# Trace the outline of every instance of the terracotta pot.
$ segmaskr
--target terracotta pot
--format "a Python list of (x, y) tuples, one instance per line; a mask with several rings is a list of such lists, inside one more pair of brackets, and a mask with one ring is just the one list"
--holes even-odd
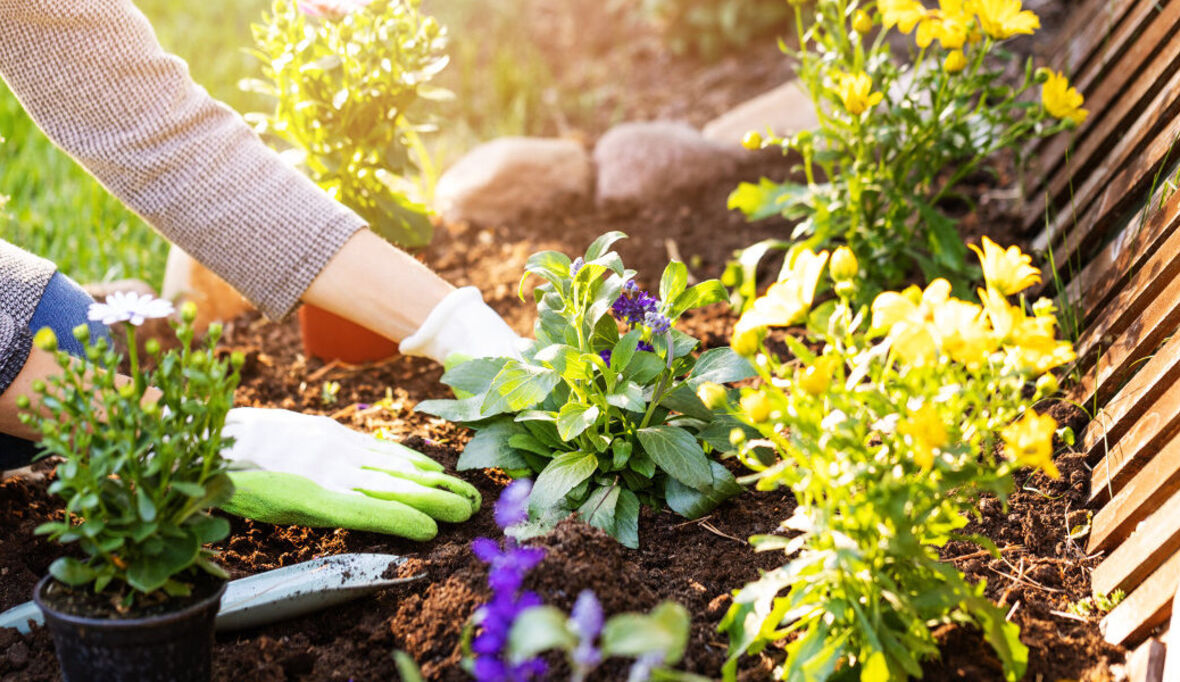
[(387, 359), (398, 353), (398, 344), (368, 329), (324, 309), (306, 303), (299, 310), (298, 315), (301, 327), (303, 348), (306, 355), (328, 362), (338, 361), (350, 364), (360, 364)]

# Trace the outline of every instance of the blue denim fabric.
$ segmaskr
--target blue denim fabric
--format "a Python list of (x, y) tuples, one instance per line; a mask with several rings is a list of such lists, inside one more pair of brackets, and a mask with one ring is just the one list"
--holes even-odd
[[(87, 317), (88, 309), (93, 300), (79, 285), (60, 272), (56, 272), (51, 278), (28, 326), (34, 333), (45, 327), (50, 327), (55, 332), (61, 349), (74, 355), (82, 355), (84, 346), (73, 336), (73, 329), (82, 324), (89, 324), (92, 344), (100, 338), (111, 340), (108, 328), (98, 322), (89, 322)], [(0, 471), (26, 466), (35, 456), (38, 449), (34, 443), (0, 433)]]

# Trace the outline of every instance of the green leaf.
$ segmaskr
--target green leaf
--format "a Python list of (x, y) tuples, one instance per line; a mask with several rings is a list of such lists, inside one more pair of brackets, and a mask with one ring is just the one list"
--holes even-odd
[(183, 481), (172, 481), (168, 484), (171, 489), (188, 497), (203, 497), (206, 493), (205, 487), (193, 482)]
[(77, 586), (85, 584), (95, 579), (96, 574), (94, 570), (72, 557), (60, 557), (50, 564), (48, 571), (55, 578), (66, 585)]
[(414, 660), (404, 651), (398, 650), (393, 653), (394, 662), (401, 682), (425, 682), (420, 670)]
[(729, 195), (727, 205), (730, 210), (740, 210), (746, 217), (748, 221), (753, 222), (784, 214), (792, 208), (806, 201), (811, 196), (807, 186), (793, 183), (778, 183), (763, 177), (757, 184), (743, 182)]
[(530, 608), (521, 612), (513, 623), (509, 636), (508, 651), (510, 660), (518, 663), (532, 658), (543, 652), (553, 649), (564, 649), (578, 644), (578, 638), (567, 628), (567, 615), (554, 606), (543, 605)]
[(717, 462), (711, 460), (710, 464), (715, 484), (708, 490), (703, 492), (686, 486), (671, 477), (665, 481), (665, 498), (669, 507), (686, 518), (693, 519), (703, 517), (725, 500), (742, 492), (742, 488), (727, 469)]
[(983, 597), (972, 597), (965, 600), (965, 605), (982, 630), (985, 638), (993, 648), (1003, 663), (1005, 678), (1010, 682), (1015, 682), (1023, 678), (1027, 667), (1028, 657), (1028, 647), (1021, 642), (1019, 637), (1020, 631), (1019, 626), (1005, 620), (1006, 613)]
[(756, 375), (755, 370), (747, 359), (739, 355), (729, 347), (709, 349), (701, 354), (691, 374), (689, 381), (694, 389), (704, 382), (710, 382), (722, 384), (740, 381)]
[(413, 411), (438, 417), (448, 421), (458, 423), (478, 421), (487, 416), (492, 416), (493, 413), (484, 414), (483, 405), (487, 398), (483, 395), (477, 395), (459, 400), (443, 399), (426, 400), (417, 404)]
[(610, 362), (610, 366), (614, 371), (619, 372), (626, 368), (635, 354), (639, 342), (642, 336), (642, 329), (637, 328), (629, 331), (618, 340), (614, 345), (611, 352)]
[(223, 517), (213, 515), (206, 513), (202, 513), (193, 516), (188, 523), (200, 544), (207, 544), (217, 542), (228, 536), (230, 532), (230, 525), (228, 520)]
[(687, 645), (691, 623), (690, 613), (684, 607), (674, 602), (665, 601), (655, 607), (649, 614), (627, 613), (616, 615), (608, 620), (602, 631), (602, 649), (605, 657), (616, 656), (634, 658), (650, 653), (662, 653), (666, 664), (673, 664), (681, 659)]
[(478, 358), (463, 362), (446, 371), (442, 377), (441, 382), (452, 388), (458, 395), (460, 391), (471, 395), (480, 395), (486, 393), (494, 379), (509, 360), (505, 358)]
[(610, 247), (617, 241), (621, 239), (628, 238), (626, 234), (620, 231), (610, 231), (598, 237), (588, 248), (583, 259), (588, 262), (596, 260), (605, 254)]
[(169, 537), (163, 540), (159, 551), (153, 555), (144, 557), (130, 565), (127, 571), (127, 582), (135, 589), (145, 593), (149, 593), (161, 588), (173, 576), (192, 565), (199, 554), (200, 546), (195, 535), (185, 533), (178, 537)]
[(528, 468), (527, 461), (508, 443), (511, 437), (525, 431), (510, 418), (501, 418), (492, 421), (477, 431), (460, 455), (456, 467), (460, 471), (479, 469), (499, 468), (510, 470)]
[(616, 391), (606, 396), (607, 403), (620, 409), (638, 413), (644, 412), (646, 408), (646, 403), (643, 396), (643, 390), (639, 385), (631, 381), (627, 381), (616, 387)]
[(568, 442), (574, 439), (588, 428), (593, 425), (599, 414), (598, 406), (588, 406), (578, 403), (566, 403), (559, 412), (556, 425), (560, 439)]
[(708, 491), (714, 482), (709, 462), (701, 447), (691, 433), (677, 427), (663, 425), (643, 428), (637, 432), (640, 442), (647, 453), (663, 471), (691, 488), (703, 491)]
[(529, 365), (518, 362), (509, 362), (496, 376), (481, 409), (485, 416), (507, 412), (516, 412), (533, 407), (542, 401), (559, 383), (561, 376), (551, 369)]
[(593, 474), (597, 468), (598, 461), (596, 455), (580, 452), (568, 452), (555, 457), (536, 478), (530, 497), (530, 506), (540, 511), (556, 506), (574, 488)]
[(718, 279), (711, 279), (698, 284), (678, 295), (668, 308), (668, 316), (672, 319), (678, 318), (686, 311), (725, 301), (729, 298), (728, 292), (723, 284)]
[(535, 357), (536, 361), (550, 367), (563, 377), (570, 381), (588, 381), (591, 377), (592, 371), (589, 363), (578, 349), (568, 345), (560, 344), (555, 344), (547, 347), (538, 352)]
[(713, 412), (703, 404), (692, 386), (688, 383), (681, 383), (661, 399), (660, 405), (671, 410), (702, 420), (713, 420)]
[(136, 488), (136, 496), (137, 510), (141, 519), (146, 522), (151, 522), (155, 520), (157, 512), (155, 505), (142, 486)]
[(639, 546), (639, 538), (638, 531), (640, 503), (635, 493), (625, 488), (620, 491), (615, 513), (615, 529), (612, 534), (620, 543), (629, 548), (636, 550)]
[[(525, 267), (526, 272), (538, 275), (560, 289), (563, 282), (569, 279), (571, 262), (568, 256), (560, 252), (552, 250), (533, 253), (526, 262)], [(524, 280), (521, 284), (521, 292), (523, 293)]]
[(624, 374), (639, 384), (644, 385), (651, 383), (665, 368), (665, 361), (653, 352), (640, 351), (634, 354), (630, 361)]
[(687, 268), (684, 263), (673, 260), (668, 263), (662, 275), (659, 287), (659, 297), (666, 307), (685, 291), (687, 284)]

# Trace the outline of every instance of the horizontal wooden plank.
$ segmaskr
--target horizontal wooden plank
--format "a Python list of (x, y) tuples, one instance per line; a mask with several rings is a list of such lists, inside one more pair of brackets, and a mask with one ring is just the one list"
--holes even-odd
[(1157, 568), (1172, 555), (1180, 550), (1180, 493), (1175, 493), (1161, 506), (1153, 512), (1106, 558), (1091, 572), (1092, 590), (1095, 595), (1108, 595), (1117, 590), (1128, 592), (1141, 583)]
[(1109, 301), (1117, 293), (1127, 280), (1144, 268), (1148, 260), (1155, 259), (1160, 249), (1167, 249), (1171, 257), (1180, 257), (1180, 252), (1171, 251), (1175, 244), (1170, 238), (1180, 224), (1180, 192), (1175, 192), (1161, 203), (1158, 196), (1153, 198), (1153, 206), (1163, 205), (1157, 209), (1136, 212), (1134, 219), (1120, 232), (1118, 237), (1107, 244), (1076, 276), (1071, 276), (1067, 265), (1059, 275), (1069, 281), (1066, 290), (1066, 299), (1079, 307), (1084, 320), (1092, 320), (1097, 312), (1109, 310)]
[[(1087, 461), (1093, 463), (1100, 460), (1110, 444), (1117, 443), (1146, 412), (1155, 405), (1165, 391), (1180, 380), (1180, 335), (1173, 335), (1167, 341), (1115, 396), (1101, 408), (1086, 427), (1082, 439), (1082, 451), (1087, 454)], [(1070, 398), (1081, 404), (1088, 405), (1084, 395), (1072, 394)]]
[[(1130, 535), (1136, 526), (1180, 489), (1180, 437), (1173, 437), (1162, 446), (1151, 460), (1151, 467), (1141, 470), (1128, 482), (1116, 491), (1113, 497), (1093, 516), (1087, 548), (1090, 553), (1111, 550)], [(1105, 482), (1091, 478), (1092, 493), (1106, 494)]]
[[(1155, 94), (1180, 61), (1180, 40), (1172, 40), (1180, 23), (1180, 2), (1158, 5), (1152, 0), (1139, 0), (1129, 17), (1102, 47), (1095, 64), (1075, 80), (1074, 85), (1085, 97), (1090, 116), (1074, 135), (1061, 134), (1049, 139), (1033, 158), (1030, 175), (1036, 179), (1031, 196), (1046, 199), (1055, 210), (1066, 200), (1069, 187), (1078, 185), (1093, 169), (1101, 155), (1115, 144), (1119, 132), (1131, 125), (1133, 118), (1142, 114), (1142, 103)], [(1045, 201), (1039, 200), (1032, 203), (1025, 215), (1024, 224), (1029, 230), (1043, 220)]]
[(1095, 502), (1104, 499), (1110, 494), (1115, 494), (1153, 458), (1160, 446), (1180, 429), (1180, 384), (1165, 385), (1165, 389), (1158, 400), (1150, 405), (1117, 441), (1099, 440), (1094, 451), (1100, 458), (1091, 473), (1092, 486), (1090, 499)]
[[(1098, 406), (1104, 405), (1121, 385), (1130, 378), (1146, 358), (1155, 352), (1180, 323), (1180, 276), (1167, 280), (1151, 281), (1150, 296), (1146, 306), (1128, 320), (1122, 330), (1107, 334), (1102, 333), (1100, 324), (1086, 332), (1078, 347), (1090, 349), (1101, 342), (1101, 352), (1089, 352), (1084, 357), (1096, 358), (1082, 377), (1069, 394), (1079, 404), (1091, 405), (1096, 399)], [(1162, 289), (1155, 286), (1161, 282), (1165, 285)]]
[(1180, 553), (1174, 555), (1166, 562), (1103, 619), (1100, 626), (1106, 640), (1114, 645), (1133, 646), (1144, 640), (1157, 627), (1165, 623), (1171, 615), (1172, 600), (1180, 577)]
[(1057, 214), (1049, 228), (1040, 233), (1033, 244), (1035, 250), (1045, 252), (1051, 244), (1060, 244), (1053, 249), (1055, 261), (1064, 263), (1102, 237), (1106, 231), (1121, 220), (1126, 221), (1147, 201), (1155, 175), (1172, 151), (1180, 153), (1174, 146), (1180, 134), (1180, 75), (1178, 70), (1145, 108), (1147, 113), (1135, 121), (1094, 172), (1078, 190), (1069, 207), (1064, 208)]

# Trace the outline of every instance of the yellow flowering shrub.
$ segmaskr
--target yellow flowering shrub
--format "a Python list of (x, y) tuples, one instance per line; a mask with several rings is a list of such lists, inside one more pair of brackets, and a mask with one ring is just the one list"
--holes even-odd
[[(816, 250), (844, 245), (852, 250), (870, 279), (860, 288), (861, 303), (919, 273), (927, 279), (946, 278), (961, 296), (977, 276), (956, 229), (956, 218), (946, 213), (947, 200), (961, 192), (962, 182), (1002, 149), (1013, 154), (1019, 166), (1033, 139), (1053, 135), (1085, 121), (1084, 97), (1061, 74), (1026, 63), (1020, 80), (1002, 77), (1011, 57), (1006, 40), (1034, 33), (1041, 26), (1037, 15), (1013, 0), (895, 0), (818, 0), (813, 4), (794, 3), (799, 49), (783, 48), (798, 61), (799, 81), (811, 98), (819, 126), (784, 139), (761, 131), (745, 140), (748, 148), (778, 147), (801, 155), (805, 181), (743, 183), (730, 195), (729, 204), (752, 220), (782, 215), (796, 222), (789, 237), (761, 242), (740, 253), (722, 281), (736, 290), (735, 300), (743, 310), (754, 300), (755, 272), (760, 259), (770, 251), (802, 246)], [(910, 52), (902, 58), (892, 54), (889, 37), (893, 31), (912, 37)], [(1040, 102), (1031, 96), (1041, 83)]]
[[(971, 585), (953, 565), (940, 561), (939, 548), (962, 533), (983, 494), (1006, 500), (1016, 471), (1027, 466), (1058, 477), (1052, 456), (1055, 420), (1035, 409), (1058, 386), (1050, 371), (1075, 359), (1071, 344), (1056, 337), (1053, 306), (1045, 300), (1029, 305), (1021, 293), (1041, 277), (1019, 248), (1003, 249), (987, 238), (976, 250), (985, 276), (978, 303), (955, 298), (946, 279), (876, 295), (868, 306), (855, 304), (860, 268), (849, 252), (829, 259), (827, 253), (798, 249), (782, 277), (741, 317), (734, 331), (734, 349), (750, 358), (762, 381), (755, 387), (744, 388), (728, 409), (759, 433), (758, 439), (734, 433), (735, 453), (754, 473), (745, 479), (762, 490), (789, 486), (798, 500), (797, 512), (780, 526), (793, 534), (751, 538), (759, 550), (783, 550), (788, 562), (739, 590), (721, 626), (732, 642), (726, 676), (733, 680), (737, 659), (776, 642), (788, 655), (778, 672), (780, 679), (819, 681), (829, 679), (892, 680), (920, 676), (921, 660), (938, 655), (930, 627), (949, 620), (975, 622), (995, 648), (1010, 680), (1021, 678), (1028, 657), (1016, 626), (1005, 621), (1005, 612), (984, 598), (984, 584)], [(806, 325), (784, 337), (791, 354), (781, 358), (764, 343), (768, 328)], [(701, 395), (716, 404), (729, 398), (703, 385)], [(836, 299), (812, 308), (823, 291), (836, 291)]]

